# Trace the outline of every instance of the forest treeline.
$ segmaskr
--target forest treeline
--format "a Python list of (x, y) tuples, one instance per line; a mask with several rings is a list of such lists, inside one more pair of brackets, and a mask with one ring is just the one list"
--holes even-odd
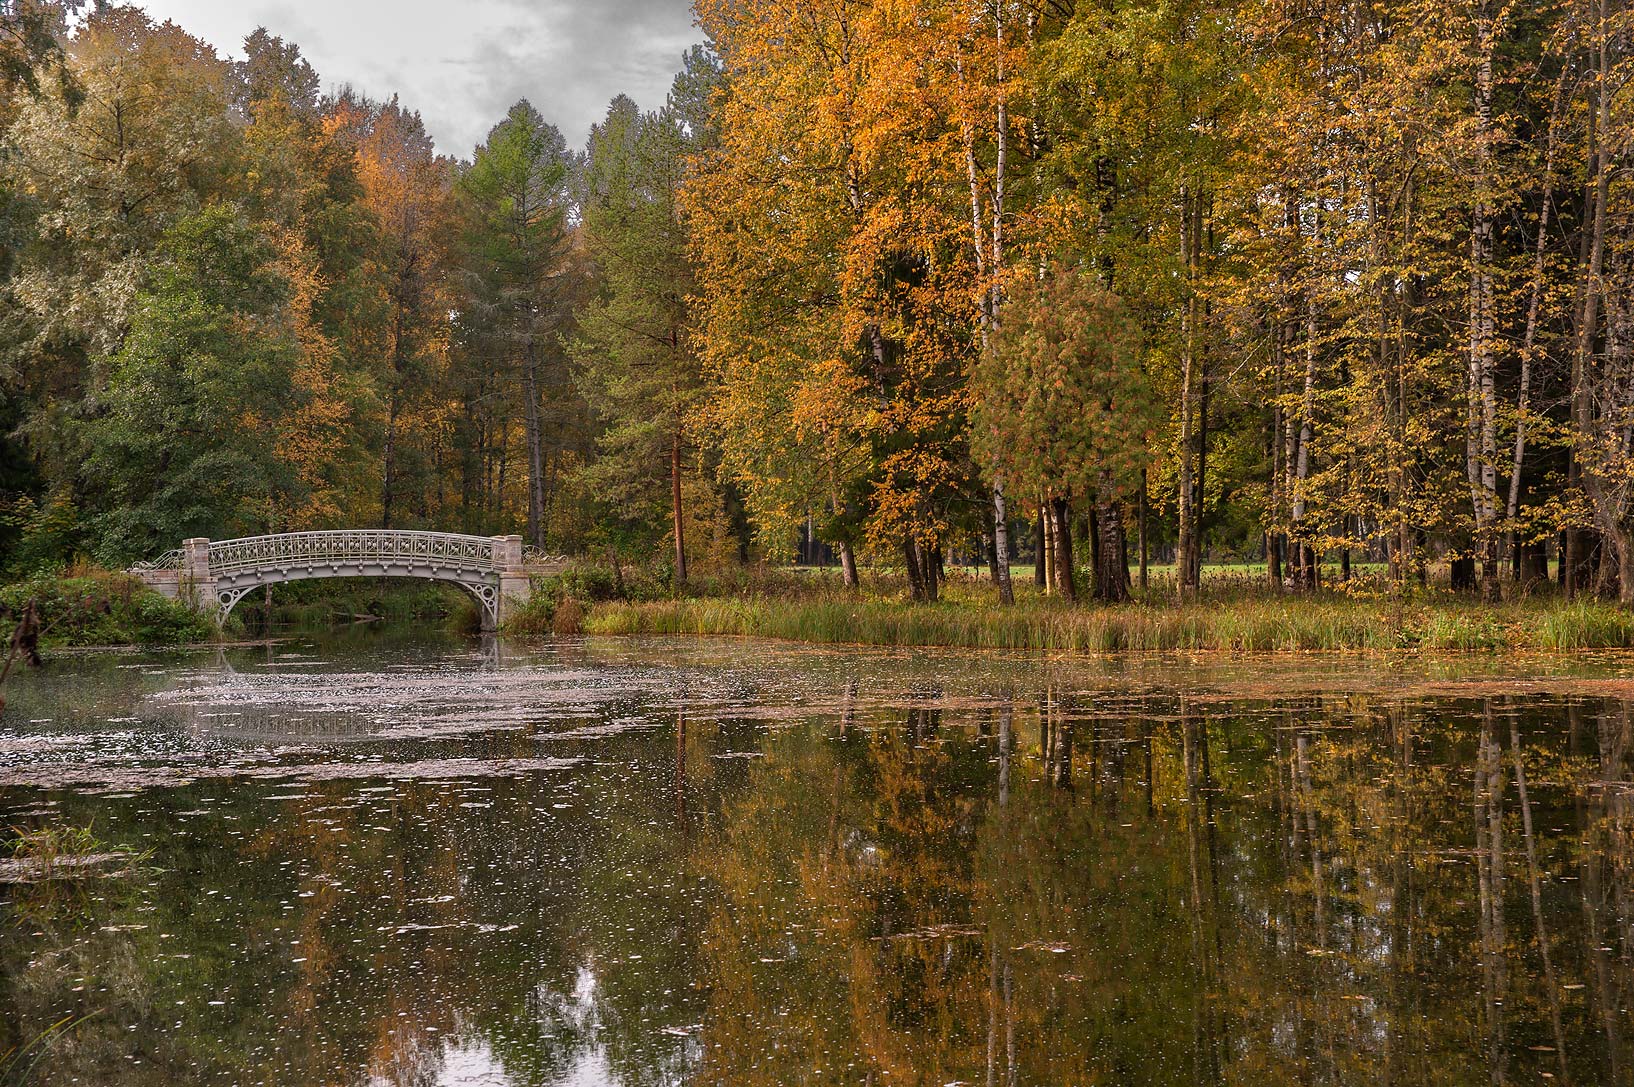
[(109, 563), (160, 552), (184, 538), (359, 525), (523, 533), (543, 549), (653, 557), (682, 582), (693, 562), (789, 555), (802, 538), (826, 544), (853, 584), (869, 561), (906, 570), (915, 597), (934, 598), (950, 559), (984, 557), (1000, 598), (1011, 598), (1010, 559), (1039, 553), (1039, 575), (1070, 597), (1081, 564), (1098, 598), (1118, 600), (1172, 554), (1181, 593), (1198, 588), (1205, 551), (1265, 559), (1270, 584), (1304, 591), (1363, 562), (1410, 586), (1446, 561), (1456, 586), (1497, 596), (1507, 582), (1634, 598), (1634, 21), (1624, 0), (1102, 0), (696, 0), (704, 45), (685, 57), (666, 104), (648, 113), (620, 96), (581, 150), (523, 101), (464, 159), (438, 153), (411, 104), (329, 92), (295, 46), (258, 30), (237, 62), (132, 8), (0, 0), (0, 244), (4, 553), (13, 569), (87, 553)]

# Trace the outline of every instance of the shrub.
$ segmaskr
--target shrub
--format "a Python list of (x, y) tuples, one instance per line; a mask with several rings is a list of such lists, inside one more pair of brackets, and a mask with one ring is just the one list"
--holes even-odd
[(149, 645), (176, 645), (210, 640), (216, 631), (209, 617), (183, 603), (160, 596), (135, 577), (125, 574), (84, 567), (72, 569), (61, 575), (40, 575), (0, 588), (0, 637), (9, 641), (17, 621), (31, 599), (35, 601), (42, 628), (41, 642), (48, 645), (86, 646), (130, 644)]

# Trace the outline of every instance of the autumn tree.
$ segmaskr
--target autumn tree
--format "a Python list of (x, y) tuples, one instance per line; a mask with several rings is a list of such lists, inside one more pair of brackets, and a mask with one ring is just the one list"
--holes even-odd
[(172, 24), (155, 26), (136, 8), (108, 8), (90, 15), (70, 46), (70, 63), (79, 89), (76, 101), (58, 89), (26, 102), (12, 129), (15, 169), (37, 202), (36, 239), (22, 258), (12, 288), (21, 330), (19, 349), (31, 382), (73, 389), (86, 356), (119, 348), (149, 254), (170, 227), (224, 189), (239, 154), (239, 134), (228, 118), (229, 68), (213, 51)]
[(0, 127), (2, 131), (19, 92), (38, 97), (53, 80), (58, 93), (73, 97), (74, 84), (63, 46), (67, 18), (84, 7), (82, 0), (0, 0)]
[(1239, 47), (1230, 7), (1184, 0), (1152, 4), (1114, 3), (1104, 11), (1079, 10), (1040, 54), (1040, 80), (1048, 89), (1048, 170), (1065, 182), (1050, 195), (1057, 242), (1081, 253), (1135, 312), (1151, 339), (1153, 379), (1169, 408), (1165, 487), (1172, 492), (1177, 536), (1177, 583), (1182, 594), (1198, 589), (1206, 515), (1211, 410), (1222, 367), (1215, 297), (1230, 207), (1220, 196), (1228, 171), (1225, 125), (1239, 108)]
[(356, 153), (351, 134), (318, 97), (318, 76), (296, 46), (258, 29), (245, 40), (246, 59), (233, 67), (233, 108), (243, 119), (245, 174), (238, 200), (276, 249), (278, 270), (290, 286), (286, 306), (298, 351), (290, 406), (278, 424), (275, 449), (302, 484), (303, 502), (283, 508), (268, 528), (305, 529), (360, 523), (373, 509), (370, 420), (375, 416), (372, 317), (381, 310), (376, 291), (361, 287), (373, 278), (378, 235), (357, 180)]
[(954, 83), (941, 20), (913, 5), (886, 8), (840, 0), (798, 10), (769, 0), (745, 4), (701, 3), (700, 19), (718, 51), (730, 87), (719, 112), (720, 144), (688, 181), (686, 199), (702, 283), (701, 337), (721, 387), (712, 411), (720, 429), (725, 469), (741, 486), (762, 530), (783, 530), (821, 510), (845, 563), (856, 527), (877, 552), (899, 554), (916, 598), (936, 597), (945, 543), (969, 508), (975, 477), (962, 444), (965, 392), (962, 379), (977, 341), (979, 291), (970, 247), (970, 181), (963, 158), (947, 153), (958, 145), (958, 125), (941, 85), (918, 77), (934, 67)]
[(416, 466), (414, 493), (421, 497), (419, 513), (426, 514), (424, 476), (436, 474), (447, 443), (442, 415), (447, 402), (430, 391), (441, 385), (449, 343), (449, 314), (454, 305), (447, 265), (449, 233), (453, 222), (452, 163), (438, 155), (418, 113), (404, 109), (395, 97), (381, 104), (342, 98), (332, 110), (329, 125), (354, 146), (363, 205), (372, 217), (376, 243), (373, 252), (384, 307), (377, 370), (383, 418), (380, 444), (379, 519), (383, 528), (400, 524), (405, 461)]

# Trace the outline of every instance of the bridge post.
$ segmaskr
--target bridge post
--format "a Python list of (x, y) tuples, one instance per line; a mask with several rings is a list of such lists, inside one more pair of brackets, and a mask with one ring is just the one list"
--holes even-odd
[(500, 576), (496, 612), (493, 621), (497, 627), (503, 625), (518, 607), (526, 604), (531, 595), (531, 580), (524, 564), (523, 538), (519, 535), (495, 536), (495, 557)]
[(211, 574), (209, 560), (210, 540), (206, 538), (191, 538), (184, 541), (178, 588), (180, 598), (198, 608), (206, 610), (213, 614), (217, 611), (216, 580)]

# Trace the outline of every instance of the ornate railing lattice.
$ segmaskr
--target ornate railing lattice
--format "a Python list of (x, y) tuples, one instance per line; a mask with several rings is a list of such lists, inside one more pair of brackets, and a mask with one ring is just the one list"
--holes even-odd
[(209, 565), (212, 575), (220, 576), (270, 568), (356, 564), (423, 565), (468, 570), (491, 571), (499, 569), (494, 538), (442, 533), (387, 530), (347, 530), (291, 533), (209, 543)]
[(135, 573), (163, 570), (176, 570), (181, 568), (183, 561), (183, 553), (181, 549), (173, 549), (152, 560), (146, 560), (135, 563), (130, 569)]
[(548, 553), (535, 546), (528, 545), (523, 548), (523, 562), (525, 566), (565, 565), (570, 560), (564, 555)]

